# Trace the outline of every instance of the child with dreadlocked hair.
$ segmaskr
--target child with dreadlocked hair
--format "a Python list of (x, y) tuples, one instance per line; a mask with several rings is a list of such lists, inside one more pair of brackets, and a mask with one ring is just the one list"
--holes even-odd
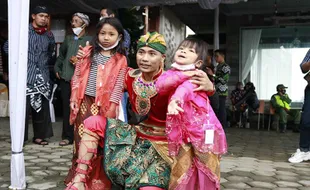
[(199, 86), (193, 84), (187, 79), (180, 85), (173, 85), (176, 79), (184, 78), (184, 74), (189, 71), (196, 72), (196, 69), (206, 67), (207, 54), (208, 50), (207, 43), (201, 40), (192, 37), (184, 40), (179, 46), (174, 56), (174, 62), (172, 68), (159, 77), (156, 86), (159, 94), (170, 94), (166, 124), (166, 131), (168, 142), (169, 155), (174, 161), (171, 167), (171, 171), (169, 189), (186, 190), (193, 190), (197, 189), (204, 190), (212, 190), (220, 189), (220, 156), (227, 151), (226, 137), (221, 125), (210, 105), (208, 95), (213, 95), (194, 90)]

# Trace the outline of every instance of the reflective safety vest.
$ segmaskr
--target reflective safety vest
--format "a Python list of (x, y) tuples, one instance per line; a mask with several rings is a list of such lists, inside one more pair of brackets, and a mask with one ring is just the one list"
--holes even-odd
[(285, 108), (289, 110), (290, 108), (290, 103), (289, 105), (286, 101), (282, 100), (280, 95), (274, 95), (276, 102), (276, 104), (280, 106), (281, 107)]

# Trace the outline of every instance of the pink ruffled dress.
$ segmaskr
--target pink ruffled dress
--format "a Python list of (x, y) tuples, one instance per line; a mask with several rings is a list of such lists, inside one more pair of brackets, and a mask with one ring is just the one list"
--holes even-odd
[[(156, 87), (159, 94), (164, 94), (168, 93), (171, 94), (170, 101), (174, 99), (179, 101), (181, 106), (185, 112), (181, 112), (177, 115), (167, 115), (166, 126), (166, 130), (168, 142), (169, 154), (171, 156), (177, 156), (180, 148), (183, 144), (191, 144), (194, 149), (200, 153), (210, 153), (210, 152), (219, 156), (227, 152), (227, 146), (225, 133), (210, 104), (207, 93), (200, 91), (194, 91), (198, 86), (191, 83), (188, 78), (181, 72), (187, 70), (194, 69), (194, 64), (193, 67), (186, 66), (185, 68), (175, 63), (171, 65), (173, 68), (167, 71), (159, 77), (156, 83)], [(204, 176), (200, 174), (199, 181), (200, 184), (202, 180), (211, 180), (211, 181), (206, 189), (219, 189), (219, 179), (214, 184), (214, 179), (210, 173), (200, 172), (206, 174)], [(207, 167), (203, 169), (204, 165), (199, 163), (199, 159), (195, 159), (193, 162), (195, 165), (188, 174), (193, 172), (193, 170), (205, 171), (209, 171)], [(188, 183), (182, 184), (176, 189), (190, 189), (188, 185), (194, 182), (187, 178)], [(184, 78), (184, 82), (178, 86), (173, 82)], [(212, 183), (215, 187), (209, 187)], [(206, 135), (206, 130), (210, 135)], [(197, 176), (192, 178), (198, 179)]]

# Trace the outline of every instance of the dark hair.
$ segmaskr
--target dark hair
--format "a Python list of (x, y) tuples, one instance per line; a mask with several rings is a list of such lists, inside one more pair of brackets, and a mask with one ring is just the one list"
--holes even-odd
[(243, 83), (242, 82), (238, 82), (236, 83), (236, 87), (237, 89), (239, 85), (243, 85)]
[(118, 17), (117, 10), (116, 10), (109, 8), (103, 7), (100, 9), (100, 13), (103, 9), (105, 9), (109, 17), (112, 13), (113, 15), (114, 13), (115, 17)]
[(204, 41), (198, 38), (194, 37), (189, 37), (187, 38), (181, 42), (178, 48), (181, 46), (190, 47), (190, 48), (194, 48), (196, 53), (198, 56), (196, 61), (199, 60), (203, 61), (202, 62), (202, 64), (199, 69), (205, 69), (207, 65), (208, 48), (208, 44)]
[(251, 82), (247, 82), (245, 85), (245, 90), (248, 91), (254, 91), (255, 89), (255, 87), (253, 83)]
[(116, 18), (105, 18), (101, 20), (100, 20), (96, 26), (96, 34), (93, 38), (91, 44), (94, 47), (92, 51), (92, 55), (101, 51), (103, 49), (97, 44), (99, 43), (98, 36), (104, 24), (108, 24), (114, 27), (117, 31), (119, 35), (122, 35), (122, 38), (118, 44), (112, 51), (112, 53), (116, 53), (117, 52), (122, 54), (125, 55), (125, 50), (123, 46), (124, 30), (120, 21)]
[(225, 51), (220, 49), (218, 49), (214, 51), (214, 54), (218, 53), (219, 54), (225, 58)]

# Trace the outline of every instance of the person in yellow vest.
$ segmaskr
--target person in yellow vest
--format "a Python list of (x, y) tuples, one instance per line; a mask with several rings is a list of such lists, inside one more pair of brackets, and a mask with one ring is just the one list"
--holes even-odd
[(300, 119), (300, 111), (298, 110), (292, 110), (290, 106), (291, 100), (286, 92), (286, 88), (283, 84), (279, 84), (276, 88), (277, 90), (277, 94), (275, 94), (271, 97), (271, 101), (270, 102), (273, 107), (278, 115), (279, 115), (279, 124), (280, 132), (283, 133), (286, 131), (287, 123), (287, 115), (289, 115), (293, 118), (294, 122), (293, 132), (298, 132), (298, 127)]

